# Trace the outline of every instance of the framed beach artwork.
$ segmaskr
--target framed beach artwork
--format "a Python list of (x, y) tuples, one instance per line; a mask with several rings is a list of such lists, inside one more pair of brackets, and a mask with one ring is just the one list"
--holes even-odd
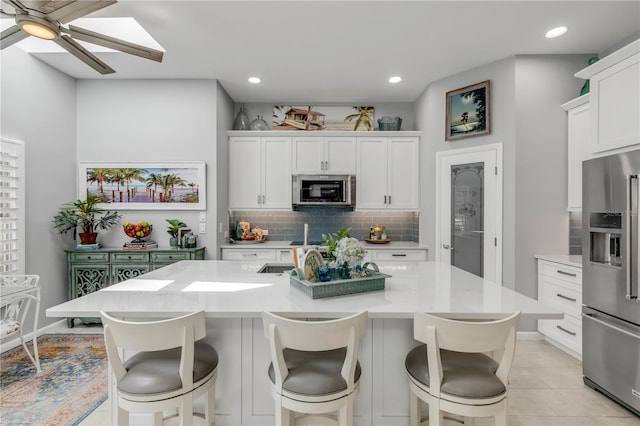
[(298, 106), (276, 105), (273, 107), (272, 130), (322, 131), (323, 130), (370, 131), (374, 129), (374, 107), (370, 106)]
[(490, 134), (490, 80), (482, 82), (455, 90), (446, 93), (446, 140), (451, 141), (469, 137)]
[(84, 199), (89, 195), (96, 197), (101, 200), (104, 208), (122, 210), (206, 210), (205, 162), (79, 162), (78, 191), (79, 199)]

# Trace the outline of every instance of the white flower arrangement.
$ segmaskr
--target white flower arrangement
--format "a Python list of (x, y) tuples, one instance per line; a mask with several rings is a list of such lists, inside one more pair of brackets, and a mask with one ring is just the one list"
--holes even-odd
[(350, 268), (354, 268), (356, 265), (361, 263), (364, 258), (366, 250), (362, 244), (355, 238), (349, 237), (345, 237), (338, 240), (338, 241), (334, 251), (336, 265), (342, 265), (346, 262)]

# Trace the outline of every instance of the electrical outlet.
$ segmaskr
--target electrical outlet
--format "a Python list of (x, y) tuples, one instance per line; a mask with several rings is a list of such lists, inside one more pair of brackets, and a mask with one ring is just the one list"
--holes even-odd
[(205, 234), (206, 232), (206, 224), (204, 223), (200, 223), (199, 226), (199, 233), (201, 234)]
[(206, 216), (206, 212), (200, 212), (199, 215), (199, 222), (201, 223), (205, 223), (207, 220)]

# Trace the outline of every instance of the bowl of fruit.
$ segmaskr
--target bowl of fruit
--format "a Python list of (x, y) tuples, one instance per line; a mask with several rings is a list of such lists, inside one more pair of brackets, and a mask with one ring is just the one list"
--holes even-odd
[(126, 222), (123, 223), (123, 229), (126, 235), (133, 238), (135, 242), (139, 242), (143, 238), (147, 236), (152, 232), (153, 226), (145, 221), (143, 221), (137, 224)]

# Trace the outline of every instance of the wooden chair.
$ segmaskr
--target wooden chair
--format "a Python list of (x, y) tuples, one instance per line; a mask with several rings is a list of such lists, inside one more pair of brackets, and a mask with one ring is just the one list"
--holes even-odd
[[(204, 312), (198, 312), (175, 318), (165, 320), (144, 322), (135, 322), (118, 319), (105, 312), (101, 312), (106, 349), (115, 380), (114, 394), (117, 400), (117, 425), (129, 425), (129, 413), (154, 413), (154, 424), (161, 424), (163, 420), (163, 411), (178, 408), (179, 425), (191, 425), (195, 421), (209, 425), (215, 424), (215, 382), (217, 373), (218, 355), (214, 348), (200, 340), (206, 336)], [(192, 400), (206, 393), (204, 423), (200, 415), (194, 417)], [(121, 354), (126, 352), (138, 352), (126, 360)]]
[[(268, 312), (262, 314), (265, 337), (269, 340), (269, 348), (272, 361), (268, 369), (268, 374), (272, 384), (272, 393), (275, 400), (275, 425), (289, 425), (304, 422), (325, 422), (329, 420), (340, 425), (353, 425), (353, 402), (359, 391), (359, 382), (361, 370), (358, 360), (359, 342), (366, 330), (368, 315), (366, 311), (345, 318), (317, 321), (304, 321), (285, 318)], [(327, 415), (337, 411), (337, 416)], [(302, 414), (296, 418), (295, 412)]]
[[(3, 311), (2, 319), (0, 319), (0, 341), (17, 333), (24, 349), (30, 359), (36, 368), (36, 373), (40, 373), (41, 371), (37, 342), (37, 327), (40, 305), (40, 290), (39, 281), (40, 277), (37, 275), (0, 275), (0, 307)], [(25, 321), (30, 311), (31, 301), (35, 302), (33, 313), (34, 317), (32, 341), (33, 345), (33, 354), (29, 351), (24, 338), (24, 329)]]
[[(424, 344), (412, 349), (406, 357), (405, 366), (408, 374), (410, 393), (410, 424), (414, 426), (420, 424), (421, 418), (419, 399), (425, 402), (429, 405), (429, 426), (440, 426), (443, 421), (443, 411), (465, 417), (465, 424), (471, 422), (473, 417), (495, 417), (495, 425), (507, 425), (507, 399), (508, 377), (514, 356), (517, 324), (519, 319), (519, 312), (495, 321), (460, 321), (417, 312), (414, 317), (414, 338)], [(501, 351), (499, 363), (486, 353)]]

